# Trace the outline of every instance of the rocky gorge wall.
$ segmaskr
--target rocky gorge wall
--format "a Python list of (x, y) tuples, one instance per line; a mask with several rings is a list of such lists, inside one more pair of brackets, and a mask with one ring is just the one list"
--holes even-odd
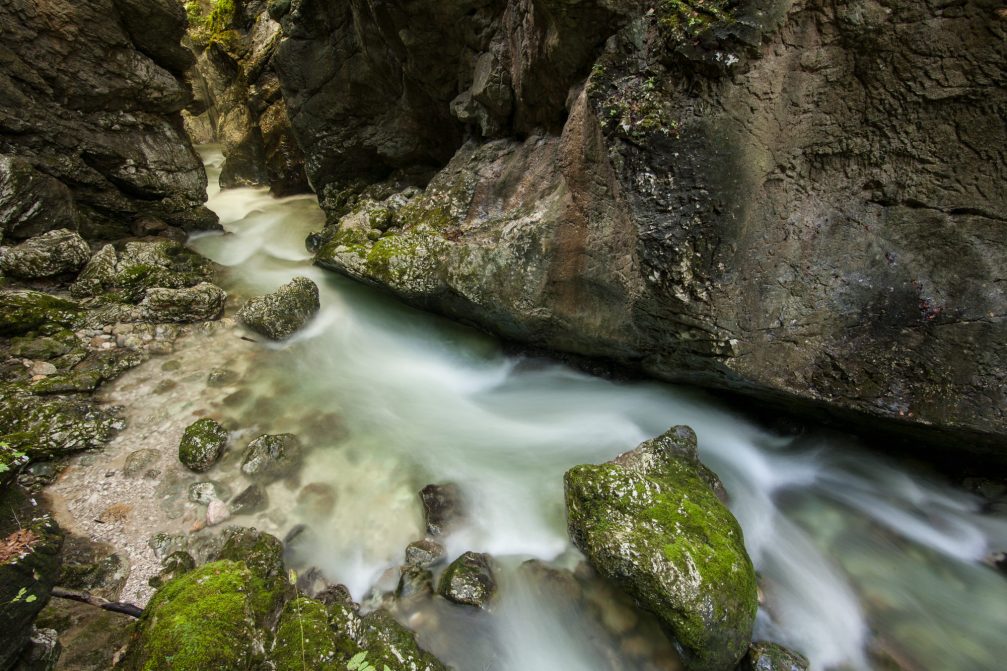
[(86, 237), (112, 239), (126, 235), (158, 233), (174, 228), (186, 231), (216, 227), (216, 217), (204, 207), (206, 175), (182, 128), (180, 112), (190, 101), (192, 94), (181, 78), (192, 62), (191, 54), (178, 43), (185, 30), (185, 13), (175, 0), (96, 0), (92, 2), (11, 0), (0, 5), (0, 187), (0, 218), (4, 238), (22, 239), (56, 228), (80, 229)]
[(311, 182), (328, 214), (329, 227), (312, 239), (319, 264), (389, 289), (412, 303), (468, 321), (513, 339), (571, 353), (615, 359), (665, 379), (736, 391), (804, 410), (825, 409), (861, 423), (943, 441), (953, 435), (955, 448), (998, 450), (1007, 443), (1004, 397), (1007, 321), (1004, 169), (1007, 25), (1000, 2), (984, 1), (847, 0), (706, 1), (535, 0), (432, 2), (294, 0), (276, 9), (284, 30), (274, 61)]
[(304, 169), (303, 155), (292, 133), (277, 77), (272, 65), (272, 57), (279, 39), (280, 25), (271, 18), (265, 0), (219, 0), (215, 2), (192, 0), (185, 5), (189, 18), (189, 28), (185, 42), (195, 55), (195, 63), (187, 74), (196, 98), (184, 115), (187, 132), (194, 143), (221, 143), (225, 159), (219, 183), (224, 188), (247, 186), (269, 186), (275, 195), (282, 196), (309, 191)]

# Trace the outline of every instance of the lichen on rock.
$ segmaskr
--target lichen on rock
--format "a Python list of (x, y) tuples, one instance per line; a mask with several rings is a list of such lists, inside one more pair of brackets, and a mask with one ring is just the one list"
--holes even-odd
[(206, 472), (219, 460), (229, 439), (228, 432), (219, 423), (209, 418), (203, 418), (188, 426), (185, 430), (179, 444), (179, 460), (189, 469), (196, 472)]
[(0, 270), (12, 276), (28, 279), (45, 278), (79, 271), (87, 262), (92, 254), (87, 243), (77, 232), (67, 229), (56, 229), (29, 239), (14, 247), (0, 249)]
[(677, 427), (606, 464), (576, 466), (564, 475), (570, 537), (599, 573), (619, 586), (660, 619), (675, 638), (689, 670), (710, 671), (733, 668), (748, 649), (758, 604), (754, 569), (746, 551), (740, 526), (715, 493), (716, 476), (698, 461), (695, 434), (687, 427)]

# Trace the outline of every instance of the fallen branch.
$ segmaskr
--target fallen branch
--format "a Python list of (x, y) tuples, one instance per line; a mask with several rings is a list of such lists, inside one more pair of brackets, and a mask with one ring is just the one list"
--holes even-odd
[(139, 618), (143, 613), (143, 609), (129, 603), (113, 602), (98, 596), (85, 592), (58, 587), (54, 587), (51, 593), (53, 597), (61, 598), (80, 602), (106, 610), (123, 614), (136, 618)]

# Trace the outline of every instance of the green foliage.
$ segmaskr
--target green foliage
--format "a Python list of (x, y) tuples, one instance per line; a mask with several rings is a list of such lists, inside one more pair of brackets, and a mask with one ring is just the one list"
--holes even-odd
[(228, 50), (235, 48), (240, 37), (236, 30), (234, 25), (237, 13), (236, 0), (213, 0), (209, 13), (205, 14), (203, 5), (197, 0), (191, 0), (185, 4), (189, 27), (189, 35), (196, 47), (205, 48), (212, 43), (218, 43)]
[(31, 603), (37, 600), (37, 596), (33, 594), (29, 594), (27, 588), (21, 587), (19, 591), (8, 603), (15, 604), (20, 602)]
[(0, 441), (0, 474), (10, 472), (12, 469), (22, 465), (28, 461), (28, 457), (26, 453), (12, 448), (6, 441)]
[[(353, 656), (347, 663), (346, 667), (347, 671), (377, 671), (377, 667), (374, 666), (367, 661), (368, 651), (362, 651)], [(394, 671), (384, 663), (382, 671)]]
[(659, 25), (669, 38), (674, 41), (687, 41), (700, 37), (717, 25), (731, 22), (733, 19), (729, 11), (733, 4), (732, 0), (662, 0), (659, 7), (658, 16)]

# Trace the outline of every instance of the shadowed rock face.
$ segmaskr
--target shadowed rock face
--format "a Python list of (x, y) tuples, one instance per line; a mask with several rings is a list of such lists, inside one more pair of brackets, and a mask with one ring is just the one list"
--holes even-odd
[(329, 215), (330, 227), (315, 238), (320, 265), (387, 287), (411, 302), (536, 345), (635, 364), (657, 377), (745, 393), (803, 411), (824, 410), (867, 426), (886, 428), (1002, 454), (1007, 438), (1004, 391), (1007, 351), (1005, 129), (1007, 23), (990, 0), (945, 5), (904, 0), (720, 2), (724, 11), (690, 16), (689, 3), (640, 3), (611, 0), (420, 3), (293, 1), (275, 58), (295, 134), (307, 152), (307, 172)]
[(77, 209), (65, 208), (87, 237), (116, 237), (129, 233), (129, 224), (143, 217), (154, 217), (186, 230), (214, 227), (216, 217), (202, 206), (205, 199), (205, 172), (181, 128), (180, 110), (188, 103), (191, 94), (178, 78), (192, 59), (179, 44), (186, 23), (181, 6), (172, 0), (97, 0), (87, 3), (59, 0), (43, 3), (13, 0), (0, 6), (0, 62), (0, 153), (17, 156), (45, 176), (57, 179), (69, 188)]

